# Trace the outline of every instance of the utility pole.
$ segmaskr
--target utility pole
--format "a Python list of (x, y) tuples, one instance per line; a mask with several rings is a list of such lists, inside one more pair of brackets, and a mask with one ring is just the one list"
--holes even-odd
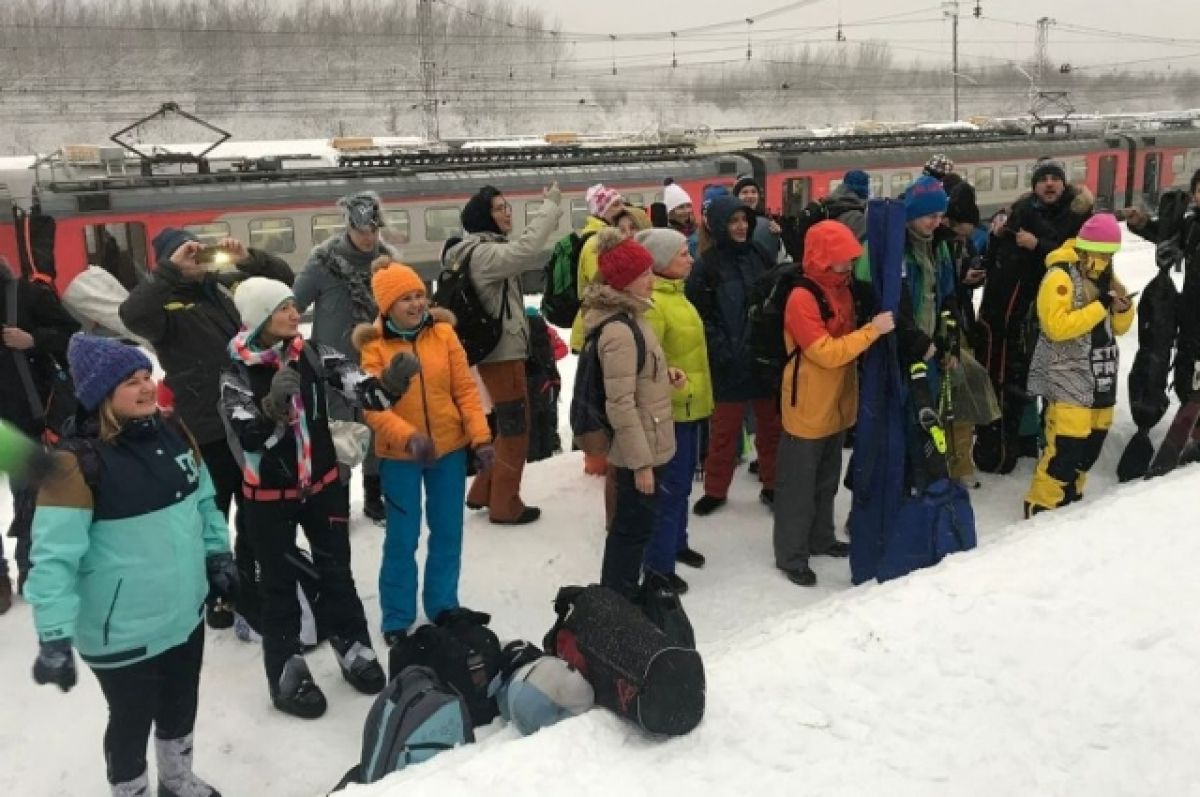
[(1045, 66), (1048, 61), (1048, 34), (1050, 26), (1056, 24), (1056, 20), (1048, 17), (1043, 17), (1037, 20), (1037, 30), (1035, 46), (1036, 72), (1037, 88), (1040, 90), (1044, 88), (1044, 72)]
[(959, 4), (958, 0), (951, 0), (943, 3), (943, 15), (950, 17), (952, 22), (952, 77), (953, 83), (952, 120), (957, 122), (959, 118), (959, 69), (958, 56)]
[(434, 39), (432, 27), (432, 0), (418, 0), (417, 15), (417, 30), (422, 92), (422, 117), (424, 136), (429, 144), (440, 140), (438, 114), (438, 101), (436, 91), (436, 62), (434, 58)]

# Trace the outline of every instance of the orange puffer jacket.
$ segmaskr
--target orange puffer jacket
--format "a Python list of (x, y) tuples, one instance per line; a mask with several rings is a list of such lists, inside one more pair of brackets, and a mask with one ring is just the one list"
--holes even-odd
[(356, 327), (352, 340), (361, 353), (361, 364), (364, 371), (378, 378), (396, 353), (409, 352), (416, 356), (420, 364), (420, 373), (412, 379), (406, 392), (388, 411), (365, 412), (365, 420), (376, 434), (375, 453), (382, 458), (408, 460), (407, 443), (416, 432), (432, 438), (438, 458), (468, 445), (477, 446), (491, 442), (490, 431), (464, 351), (454, 330), (454, 315), (442, 309), (433, 307), (429, 320), (412, 341), (406, 340), (384, 329), (382, 320)]

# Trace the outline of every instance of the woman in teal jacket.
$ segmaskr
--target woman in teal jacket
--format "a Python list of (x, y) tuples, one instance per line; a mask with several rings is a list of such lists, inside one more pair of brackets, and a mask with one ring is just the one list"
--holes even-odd
[(38, 684), (55, 683), (65, 692), (76, 684), (73, 648), (94, 671), (110, 709), (104, 744), (107, 772), (113, 795), (149, 795), (145, 750), (152, 724), (156, 729), (158, 797), (220, 797), (217, 791), (192, 774), (192, 738), (203, 649), (203, 608), (208, 592), (232, 600), (237, 581), (225, 521), (215, 504), (212, 482), (186, 429), (159, 416), (151, 363), (140, 350), (102, 338), (75, 335), (67, 351), (81, 409), (75, 431), (65, 438), (56, 473), (41, 487), (33, 529), (33, 566), (24, 593), (32, 605), (41, 647), (32, 672)]
[(712, 382), (707, 351), (704, 324), (698, 312), (684, 294), (684, 280), (691, 271), (692, 261), (686, 237), (672, 229), (657, 228), (637, 233), (636, 238), (654, 257), (653, 270), (656, 276), (652, 307), (644, 316), (654, 329), (670, 366), (683, 370), (687, 376), (686, 384), (672, 391), (672, 405), (677, 451), (667, 466), (658, 488), (658, 514), (655, 530), (643, 556), (647, 585), (665, 587), (680, 594), (688, 589), (687, 583), (675, 573), (676, 561), (698, 569), (705, 564), (705, 557), (689, 547), (687, 531), (689, 498), (697, 462), (701, 428), (713, 411)]

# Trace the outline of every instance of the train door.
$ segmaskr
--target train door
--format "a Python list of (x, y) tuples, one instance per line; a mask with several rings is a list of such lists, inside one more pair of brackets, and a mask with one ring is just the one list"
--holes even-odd
[(786, 178), (783, 183), (783, 216), (788, 217), (798, 217), (803, 209), (809, 204), (812, 193), (812, 181), (810, 177)]
[(1116, 178), (1117, 174), (1117, 156), (1113, 155), (1100, 156), (1096, 193), (1096, 203), (1099, 210), (1112, 211), (1115, 206)]
[(1142, 197), (1147, 207), (1152, 208), (1157, 207), (1160, 190), (1160, 180), (1162, 160), (1162, 153), (1145, 153), (1143, 162)]
[(99, 266), (110, 272), (124, 287), (130, 290), (148, 276), (148, 265), (145, 228), (143, 224), (135, 222), (87, 225), (84, 229), (87, 259), (88, 264)]

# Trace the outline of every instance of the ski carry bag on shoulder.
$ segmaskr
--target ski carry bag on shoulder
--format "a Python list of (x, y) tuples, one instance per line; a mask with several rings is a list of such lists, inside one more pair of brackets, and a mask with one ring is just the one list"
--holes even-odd
[(453, 689), (445, 686), (431, 669), (412, 665), (395, 677), (375, 699), (365, 721), (360, 763), (350, 770), (334, 790), (338, 791), (350, 784), (371, 784), (410, 765), (425, 761), (446, 750), (475, 741), (471, 724), (464, 701)]
[(638, 608), (614, 591), (599, 585), (585, 587), (571, 586), (560, 589), (554, 605), (559, 618), (545, 638), (546, 652), (559, 656), (580, 671), (594, 689), (596, 703), (633, 722), (649, 733), (667, 735), (685, 735), (698, 725), (704, 714), (706, 684), (702, 661), (697, 651), (673, 644)]

